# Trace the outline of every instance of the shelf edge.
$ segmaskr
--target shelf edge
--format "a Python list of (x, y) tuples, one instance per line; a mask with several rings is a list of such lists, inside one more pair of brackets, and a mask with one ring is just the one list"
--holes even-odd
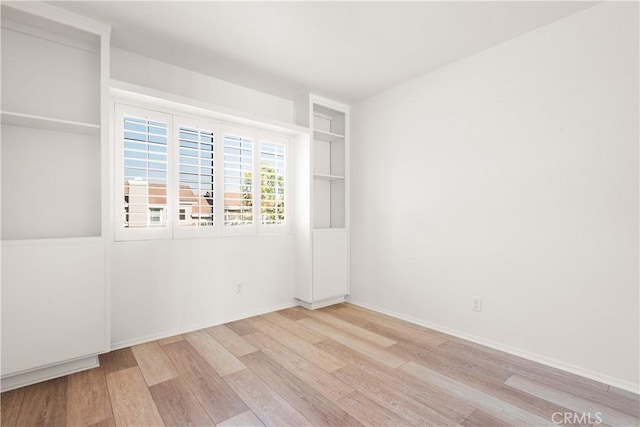
[(21, 113), (10, 111), (0, 111), (2, 124), (50, 130), (62, 132), (79, 133), (97, 136), (100, 134), (101, 126), (97, 124), (73, 121)]
[(322, 180), (327, 181), (332, 181), (343, 180), (346, 178), (343, 176), (334, 175), (320, 174), (313, 174), (314, 179)]

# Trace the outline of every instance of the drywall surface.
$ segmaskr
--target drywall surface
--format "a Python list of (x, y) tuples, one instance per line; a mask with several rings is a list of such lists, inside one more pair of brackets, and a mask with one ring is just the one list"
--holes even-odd
[[(293, 240), (291, 235), (274, 236), (230, 237), (144, 241), (116, 242), (112, 249), (112, 347), (115, 348), (242, 318), (260, 313), (294, 305), (293, 292)], [(242, 284), (242, 293), (237, 293), (237, 284)]]
[(163, 62), (120, 49), (111, 48), (111, 78), (142, 86), (164, 91), (246, 113), (293, 124), (293, 101), (264, 93)]
[[(354, 106), (352, 120), (352, 169), (351, 300), (489, 343), (628, 388), (637, 387), (639, 362), (638, 209), (638, 4), (606, 2), (366, 99)], [(472, 311), (472, 297), (483, 298), (483, 312)]]

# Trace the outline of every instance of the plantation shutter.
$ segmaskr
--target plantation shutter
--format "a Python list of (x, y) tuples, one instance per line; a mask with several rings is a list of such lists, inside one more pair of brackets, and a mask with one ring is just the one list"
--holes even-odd
[(180, 125), (178, 133), (178, 166), (179, 182), (178, 195), (179, 203), (177, 215), (179, 225), (189, 227), (211, 227), (215, 225), (215, 132), (211, 130), (206, 130)]
[(167, 227), (167, 211), (168, 205), (167, 182), (167, 157), (168, 153), (167, 140), (167, 123), (129, 116), (123, 116), (123, 137), (124, 219), (124, 227), (133, 228)]
[(254, 184), (253, 167), (253, 160), (254, 144), (252, 139), (232, 134), (225, 133), (223, 145), (224, 151), (224, 226), (239, 226), (250, 225), (254, 224), (253, 213), (253, 188)]
[(286, 160), (285, 158), (286, 148), (285, 144), (266, 141), (261, 141), (260, 148), (260, 210), (261, 224), (285, 224), (285, 188), (286, 184), (285, 171)]

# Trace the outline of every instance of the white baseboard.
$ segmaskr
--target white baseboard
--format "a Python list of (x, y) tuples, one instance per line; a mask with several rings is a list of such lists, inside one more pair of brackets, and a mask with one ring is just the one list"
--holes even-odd
[(348, 297), (346, 302), (403, 320), (421, 326), (441, 332), (517, 356), (545, 365), (565, 371), (600, 382), (612, 386), (638, 394), (640, 393), (640, 385), (601, 373), (590, 370), (555, 359), (516, 348), (477, 336), (418, 319), (388, 310)]
[(56, 378), (97, 367), (99, 366), (98, 356), (95, 355), (54, 365), (20, 373), (5, 377), (2, 377), (0, 389), (3, 392)]
[(313, 310), (344, 302), (346, 301), (346, 296), (340, 296), (310, 303), (302, 300), (298, 300), (299, 305), (310, 310)]
[(194, 324), (184, 327), (158, 333), (142, 337), (112, 343), (110, 351), (116, 350), (161, 339), (184, 333), (187, 333), (206, 328), (255, 316), (280, 310), (297, 306), (298, 302), (293, 300), (289, 303), (282, 304), (265, 309), (261, 309), (245, 313), (240, 315), (222, 319), (218, 321)]

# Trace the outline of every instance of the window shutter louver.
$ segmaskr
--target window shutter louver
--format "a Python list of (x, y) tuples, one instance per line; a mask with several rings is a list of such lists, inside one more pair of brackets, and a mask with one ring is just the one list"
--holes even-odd
[(178, 217), (180, 226), (205, 227), (211, 227), (215, 225), (215, 134), (213, 130), (205, 130), (182, 126), (179, 128), (178, 155), (178, 165), (179, 181), (178, 196), (179, 200)]
[(285, 224), (285, 169), (286, 161), (285, 156), (286, 148), (285, 144), (277, 143), (266, 141), (261, 141), (260, 148), (260, 208), (261, 224)]
[(224, 134), (224, 226), (250, 225), (254, 224), (253, 215), (253, 187), (254, 183), (253, 168), (253, 139), (230, 134)]
[(124, 121), (123, 145), (124, 179), (124, 227), (133, 228), (167, 227), (167, 209), (168, 205), (167, 182), (167, 147), (167, 123), (140, 118), (125, 116)]

